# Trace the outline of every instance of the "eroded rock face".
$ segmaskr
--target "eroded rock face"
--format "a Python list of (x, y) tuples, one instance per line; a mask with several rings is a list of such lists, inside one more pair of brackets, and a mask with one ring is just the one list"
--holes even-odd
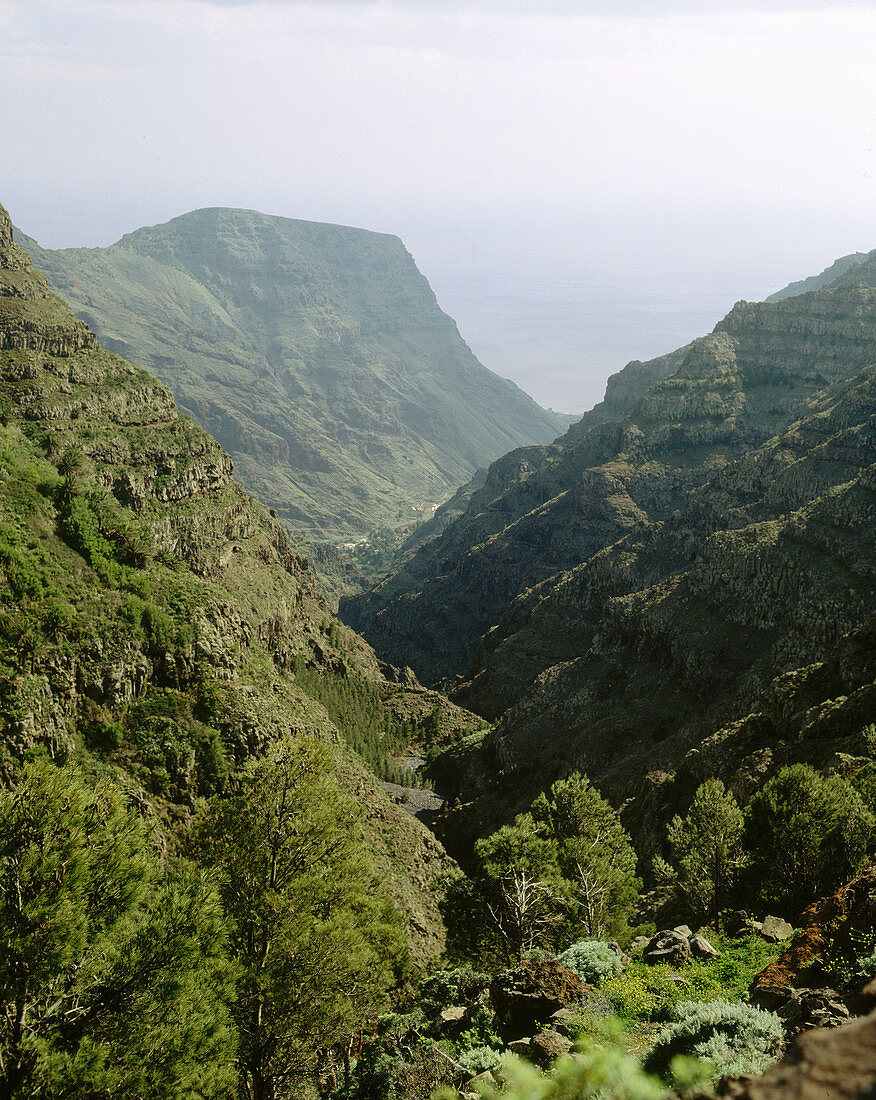
[[(831, 962), (847, 969), (859, 955), (861, 937), (876, 928), (876, 866), (849, 882), (833, 894), (807, 908), (799, 919), (802, 929), (778, 958), (755, 977), (752, 988), (771, 986), (814, 987), (832, 979)], [(830, 959), (824, 955), (830, 946)]]

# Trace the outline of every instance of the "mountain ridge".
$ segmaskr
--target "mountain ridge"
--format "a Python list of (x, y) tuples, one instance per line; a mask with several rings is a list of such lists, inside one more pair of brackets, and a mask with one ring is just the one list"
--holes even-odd
[(301, 537), (320, 538), (362, 534), (382, 523), (414, 522), (424, 501), (440, 501), (487, 461), (519, 442), (551, 439), (565, 428), (562, 421), (477, 362), (398, 238), (365, 230), (274, 217), (251, 211), (214, 207), (186, 213), (164, 224), (134, 231), (109, 248), (48, 251), (27, 240), (53, 283), (110, 347), (144, 364), (171, 386), (182, 406), (215, 435), (234, 458), (240, 478)]

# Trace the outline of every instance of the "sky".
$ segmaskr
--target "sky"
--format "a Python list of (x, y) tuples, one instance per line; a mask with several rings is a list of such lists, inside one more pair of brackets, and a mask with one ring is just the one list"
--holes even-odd
[(485, 364), (519, 382), (544, 403), (577, 412), (599, 398), (606, 374), (630, 358), (656, 354), (705, 331), (740, 297), (754, 298), (822, 268), (843, 253), (875, 247), (876, 2), (668, 0), (220, 0), (0, 0), (0, 95), (4, 104), (0, 196), (18, 225), (48, 247), (109, 244), (125, 232), (206, 205), (240, 206), (280, 215), (356, 225), (400, 235)]

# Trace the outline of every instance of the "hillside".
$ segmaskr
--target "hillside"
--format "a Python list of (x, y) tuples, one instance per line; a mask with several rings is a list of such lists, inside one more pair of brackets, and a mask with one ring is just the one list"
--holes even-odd
[[(876, 283), (870, 263), (860, 263), (830, 287), (773, 303), (739, 303), (710, 335), (650, 364), (632, 363), (610, 381), (605, 402), (549, 447), (517, 449), (492, 465), (485, 476), (450, 502), (455, 515), (437, 515), (430, 526), (436, 537), (424, 542), (424, 531), (401, 568), (369, 592), (342, 602), (343, 618), (367, 637), (386, 660), (406, 660), (422, 678), (433, 682), (468, 673), (483, 638), (522, 592), (576, 566), (639, 528), (667, 520), (684, 505), (690, 492), (784, 429), (805, 412), (807, 402), (824, 386), (850, 378), (872, 361), (876, 327)], [(506, 708), (507, 701), (473, 687), (464, 695), (475, 708), (494, 718)], [(561, 652), (570, 640), (558, 633), (554, 643)]]
[(389, 682), (370, 648), (333, 617), (307, 564), (293, 552), (279, 523), (231, 478), (231, 460), (212, 438), (177, 409), (165, 385), (101, 346), (90, 329), (56, 296), (13, 240), (8, 214), (0, 207), (0, 614), (0, 681), (3, 779), (7, 785), (23, 760), (45, 755), (115, 777), (171, 850), (181, 846), (198, 799), (225, 789), (235, 770), (285, 735), (311, 736), (330, 747), (340, 784), (363, 809), (366, 834), (389, 893), (405, 916), (413, 958), (422, 963), (443, 945), (439, 878), (451, 864), (431, 833), (384, 795), (373, 771), (390, 766), (388, 746), (399, 751), (427, 725), (432, 737), (479, 723), (411, 680)]
[(109, 248), (49, 251), (20, 236), (52, 286), (95, 331), (105, 346), (148, 369), (171, 388), (178, 403), (230, 453), (242, 484), (272, 509), (296, 536), (314, 540), (358, 536), (382, 524), (392, 526), (422, 517), (421, 505), (443, 500), (478, 469), (516, 445), (549, 441), (566, 427), (561, 418), (543, 410), (514, 385), (494, 375), (476, 360), (398, 238), (357, 229), (267, 216), (251, 211), (216, 208), (200, 210), (127, 235)]

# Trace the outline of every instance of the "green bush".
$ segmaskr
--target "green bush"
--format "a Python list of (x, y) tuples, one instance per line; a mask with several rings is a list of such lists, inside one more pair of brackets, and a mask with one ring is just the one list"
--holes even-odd
[(492, 1071), (498, 1067), (503, 1059), (502, 1053), (493, 1047), (487, 1046), (477, 1046), (464, 1051), (457, 1056), (456, 1060), (462, 1071), (470, 1077), (473, 1077), (488, 1070)]
[(723, 1075), (760, 1073), (774, 1061), (784, 1041), (784, 1030), (778, 1015), (737, 1002), (719, 1001), (707, 1003), (683, 1002), (676, 1006), (675, 1022), (658, 1037), (644, 1060), (644, 1069), (668, 1080), (671, 1075), (671, 1062), (679, 1055), (691, 1056), (712, 1063), (714, 1080)]
[(622, 971), (623, 965), (618, 955), (606, 942), (597, 940), (585, 940), (575, 944), (558, 956), (558, 961), (577, 973), (582, 980), (593, 985), (601, 985), (604, 980)]
[(775, 906), (795, 914), (813, 899), (827, 894), (856, 873), (866, 860), (876, 821), (850, 783), (839, 776), (822, 777), (810, 764), (798, 764), (780, 770), (752, 799), (746, 811), (744, 845), (750, 853), (750, 881), (766, 905)]

